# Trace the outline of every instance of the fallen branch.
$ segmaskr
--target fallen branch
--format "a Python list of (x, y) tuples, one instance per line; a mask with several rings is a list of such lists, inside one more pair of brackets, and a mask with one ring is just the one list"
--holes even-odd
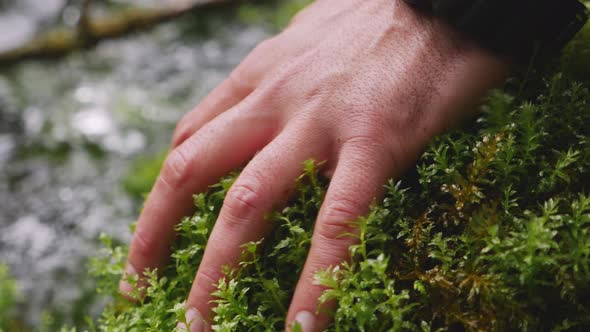
[(181, 16), (196, 9), (205, 10), (216, 8), (220, 6), (240, 2), (233, 0), (201, 0), (199, 1), (179, 1), (178, 5), (157, 9), (133, 8), (125, 10), (115, 16), (96, 19), (91, 18), (89, 14), (89, 6), (91, 1), (85, 1), (80, 22), (76, 28), (57, 28), (38, 37), (18, 48), (0, 53), (0, 66), (32, 58), (46, 58), (63, 56), (82, 49), (90, 48), (100, 41), (120, 37), (132, 32), (148, 28)]
[(84, 0), (81, 7), (80, 12), (80, 16), (77, 27), (82, 38), (89, 39), (93, 39), (92, 35), (93, 33), (91, 23), (91, 18), (90, 16), (92, 0)]

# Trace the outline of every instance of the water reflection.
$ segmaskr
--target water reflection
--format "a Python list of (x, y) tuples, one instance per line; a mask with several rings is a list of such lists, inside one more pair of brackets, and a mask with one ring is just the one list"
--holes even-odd
[[(263, 29), (212, 21), (216, 25), (214, 37), (206, 40), (183, 35), (177, 23), (162, 26), (151, 32), (124, 39), (102, 43), (95, 50), (53, 62), (28, 62), (0, 72), (0, 261), (8, 264), (20, 283), (24, 297), (21, 314), (35, 324), (39, 322), (42, 312), (48, 308), (59, 308), (69, 315), (75, 302), (93, 290), (93, 286), (86, 277), (85, 258), (96, 253), (98, 234), (105, 232), (122, 241), (129, 240), (128, 226), (136, 217), (138, 206), (121, 188), (120, 183), (133, 160), (141, 155), (156, 154), (167, 147), (172, 129), (179, 118), (225, 77), (228, 73), (266, 33)], [(26, 0), (0, 14), (0, 22), (11, 12), (26, 11), (35, 23), (48, 17), (62, 4), (59, 0), (43, 1), (43, 6), (36, 0)], [(35, 9), (48, 5), (44, 10)]]

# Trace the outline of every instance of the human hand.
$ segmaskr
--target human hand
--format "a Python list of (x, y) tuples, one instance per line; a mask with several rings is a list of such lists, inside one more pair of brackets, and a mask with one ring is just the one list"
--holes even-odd
[[(192, 321), (191, 332), (207, 329), (212, 306), (210, 295), (221, 276), (223, 265), (235, 266), (241, 256), (241, 244), (261, 239), (272, 230), (264, 215), (284, 203), (294, 187), (306, 159), (325, 161), (324, 170), (331, 182), (316, 223), (310, 251), (288, 312), (287, 325), (299, 320), (305, 332), (321, 330), (328, 322), (328, 317), (318, 311), (318, 299), (324, 289), (313, 284), (314, 272), (346, 261), (353, 239), (339, 235), (353, 231), (349, 223), (367, 212), (372, 201), (380, 197), (387, 179), (398, 176), (413, 163), (428, 141), (474, 107), (487, 90), (505, 77), (508, 65), (501, 60), (458, 36), (442, 22), (420, 15), (400, 0), (318, 0), (298, 15), (284, 32), (260, 44), (225, 81), (180, 121), (173, 139), (172, 149), (141, 214), (130, 248), (126, 273), (131, 274), (163, 266), (167, 260), (176, 222), (192, 211), (192, 193), (205, 191), (222, 176), (251, 159), (228, 193), (210, 239), (187, 301), (187, 320)], [(121, 282), (122, 293), (131, 291), (129, 284)]]

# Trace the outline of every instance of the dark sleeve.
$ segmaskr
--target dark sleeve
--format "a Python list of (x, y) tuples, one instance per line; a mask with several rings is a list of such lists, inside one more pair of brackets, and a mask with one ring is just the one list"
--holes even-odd
[(532, 56), (552, 54), (560, 50), (584, 25), (588, 19), (588, 10), (586, 6), (577, 0), (404, 0), (418, 9), (444, 19), (461, 32), (486, 47), (498, 53), (512, 57), (520, 61), (528, 61)]

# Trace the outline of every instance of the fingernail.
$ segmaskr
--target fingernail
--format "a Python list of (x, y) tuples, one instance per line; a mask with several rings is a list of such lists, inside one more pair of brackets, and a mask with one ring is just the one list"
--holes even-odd
[(137, 275), (136, 269), (129, 263), (128, 262), (125, 268), (124, 274), (119, 284), (119, 288), (120, 292), (124, 295), (128, 295), (133, 292), (134, 288), (131, 284), (127, 281), (129, 277), (132, 277)]
[(190, 325), (188, 330), (186, 324), (181, 322), (177, 324), (177, 329), (181, 331), (200, 332), (205, 332), (205, 323), (202, 317), (196, 309), (192, 308), (186, 312), (185, 316), (186, 322)]
[(306, 311), (301, 311), (296, 315), (295, 319), (296, 323), (297, 321), (301, 327), (301, 331), (306, 332), (313, 332), (315, 328), (315, 323), (316, 319), (315, 315), (310, 312)]

